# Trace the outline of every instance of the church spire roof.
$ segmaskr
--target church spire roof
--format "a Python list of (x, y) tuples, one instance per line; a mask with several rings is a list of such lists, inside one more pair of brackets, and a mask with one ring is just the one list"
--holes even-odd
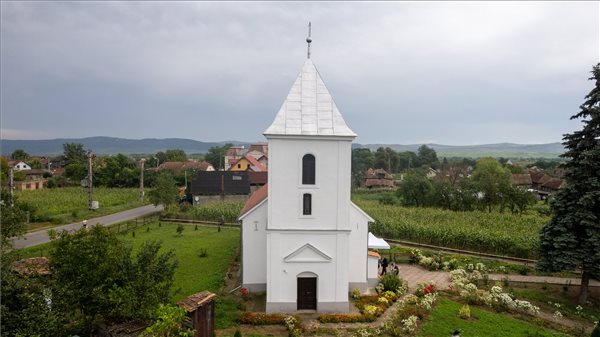
[(274, 135), (295, 135), (318, 136), (337, 136), (356, 137), (356, 135), (346, 124), (333, 99), (317, 70), (310, 58), (310, 44), (312, 40), (310, 36), (310, 25), (309, 23), (308, 52), (308, 57), (303, 67), (276, 116), (273, 122), (264, 133), (265, 136)]

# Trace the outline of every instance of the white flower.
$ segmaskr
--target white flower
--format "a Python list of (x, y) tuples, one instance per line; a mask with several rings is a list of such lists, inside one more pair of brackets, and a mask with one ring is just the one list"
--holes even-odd
[(553, 316), (558, 319), (562, 318), (563, 316), (561, 312), (557, 310), (557, 311), (554, 312)]
[(417, 316), (412, 315), (406, 319), (402, 320), (403, 329), (407, 332), (414, 332), (418, 318)]
[(579, 304), (576, 308), (577, 311), (579, 311), (583, 310), (582, 306), (580, 305)]

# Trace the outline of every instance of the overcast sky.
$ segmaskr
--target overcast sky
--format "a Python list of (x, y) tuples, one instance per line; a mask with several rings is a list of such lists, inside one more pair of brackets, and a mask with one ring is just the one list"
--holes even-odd
[(39, 139), (100, 136), (131, 138), (188, 138), (205, 141), (237, 140), (263, 141), (262, 132), (270, 125), (306, 59), (307, 22), (312, 20), (312, 58), (348, 125), (358, 134), (357, 143), (433, 143), (457, 145), (505, 142), (540, 143), (561, 141), (562, 134), (581, 128), (578, 121), (569, 121), (594, 83), (587, 80), (593, 65), (599, 61), (599, 2), (327, 2), (17, 2), (1, 2), (1, 115), (2, 139)]

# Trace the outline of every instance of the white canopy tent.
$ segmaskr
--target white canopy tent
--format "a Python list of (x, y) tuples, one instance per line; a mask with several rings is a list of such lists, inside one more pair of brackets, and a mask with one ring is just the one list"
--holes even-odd
[(368, 248), (375, 249), (390, 249), (390, 245), (383, 239), (377, 237), (370, 232), (368, 234)]

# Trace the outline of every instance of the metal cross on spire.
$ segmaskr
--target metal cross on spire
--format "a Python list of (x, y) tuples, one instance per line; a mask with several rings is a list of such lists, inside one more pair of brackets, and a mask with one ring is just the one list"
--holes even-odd
[(311, 52), (310, 51), (310, 45), (312, 41), (311, 34), (311, 22), (309, 22), (308, 27), (308, 38), (307, 36), (306, 41), (308, 45), (308, 47), (307, 58), (310, 59)]

